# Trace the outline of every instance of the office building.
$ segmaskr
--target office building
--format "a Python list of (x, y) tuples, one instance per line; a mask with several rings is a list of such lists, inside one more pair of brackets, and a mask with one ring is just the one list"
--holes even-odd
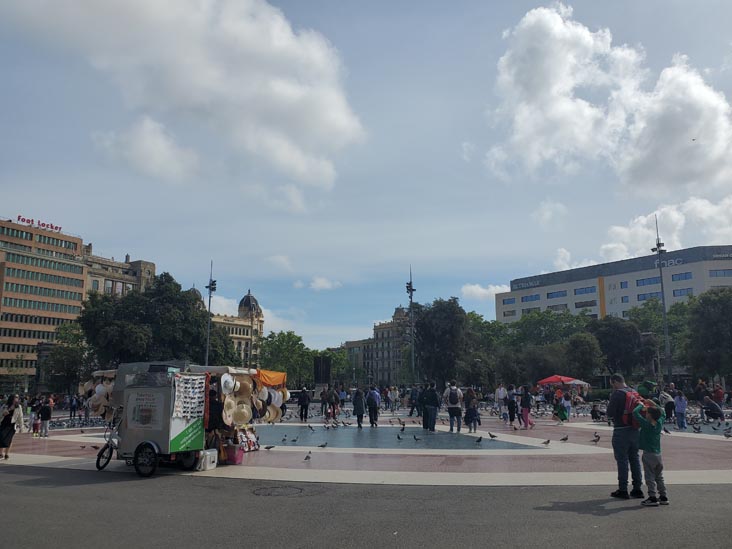
[[(507, 323), (513, 322), (534, 311), (569, 311), (573, 314), (584, 312), (595, 318), (610, 316), (628, 318), (630, 309), (642, 305), (646, 300), (654, 298), (661, 299), (661, 280), (659, 272), (659, 260), (657, 254), (511, 280), (511, 291), (496, 295), (496, 320)], [(666, 252), (662, 255), (663, 281), (667, 307), (714, 288), (732, 286), (732, 246), (702, 246)]]

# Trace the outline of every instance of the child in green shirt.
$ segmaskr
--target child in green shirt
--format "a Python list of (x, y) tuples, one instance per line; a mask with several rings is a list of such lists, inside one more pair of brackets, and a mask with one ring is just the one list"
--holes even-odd
[[(660, 439), (665, 419), (665, 412), (651, 400), (645, 400), (632, 411), (634, 416), (640, 424), (639, 443), (639, 448), (643, 450), (642, 462), (644, 469), (645, 482), (648, 489), (648, 498), (640, 503), (644, 506), (669, 505), (663, 474), (663, 466)], [(658, 488), (658, 498), (656, 497), (657, 493), (656, 488)], [(645, 417), (641, 412), (645, 411)]]

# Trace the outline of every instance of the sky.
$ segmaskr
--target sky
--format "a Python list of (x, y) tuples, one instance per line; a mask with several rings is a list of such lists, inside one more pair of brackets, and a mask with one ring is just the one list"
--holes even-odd
[(495, 319), (495, 297), (515, 278), (648, 254), (655, 241), (655, 215), (667, 249), (732, 242), (732, 6), (729, 2), (637, 1), (544, 3), (513, 1), (393, 1), (111, 0), (107, 2), (38, 0), (0, 3), (0, 216), (43, 218), (94, 244), (95, 254), (151, 260), (186, 287), (205, 287), (212, 259), (218, 287), (211, 310), (235, 315), (239, 299), (250, 289), (265, 310), (265, 330), (295, 330), (310, 347), (321, 348), (371, 336), (374, 323), (388, 319), (396, 306), (408, 304), (405, 288), (411, 265), (418, 302), (456, 296), (465, 308)]

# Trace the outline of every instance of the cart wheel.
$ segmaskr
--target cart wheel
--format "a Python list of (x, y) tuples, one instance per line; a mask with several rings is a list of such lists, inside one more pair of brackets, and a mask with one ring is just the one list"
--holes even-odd
[(187, 452), (182, 454), (181, 454), (179, 462), (183, 470), (189, 471), (194, 469), (198, 462), (198, 458), (195, 452)]
[(100, 471), (104, 469), (109, 463), (111, 459), (113, 452), (112, 446), (107, 442), (100, 450), (97, 455), (96, 462), (96, 468)]
[(133, 461), (133, 464), (136, 471), (141, 477), (151, 477), (155, 472), (158, 465), (158, 455), (152, 444), (148, 442), (143, 442), (136, 448)]

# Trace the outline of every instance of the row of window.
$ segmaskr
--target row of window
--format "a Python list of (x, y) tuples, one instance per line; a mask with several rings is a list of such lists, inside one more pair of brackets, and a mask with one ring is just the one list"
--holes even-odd
[(9, 337), (20, 338), (37, 339), (51, 341), (55, 340), (56, 332), (52, 332), (37, 330), (29, 330), (13, 328), (0, 328), (0, 337)]
[(78, 279), (38, 272), (15, 268), (6, 267), (5, 274), (8, 277), (24, 279), (50, 283), (69, 286), (79, 287), (83, 287), (84, 282), (83, 279)]
[(567, 292), (566, 290), (562, 290), (560, 291), (548, 292), (547, 295), (547, 299), (551, 299), (565, 297), (567, 296)]
[(49, 250), (41, 248), (36, 248), (36, 252), (40, 255), (44, 255), (50, 257), (56, 257), (62, 259), (73, 260), (77, 259), (75, 255), (52, 250)]
[(2, 313), (0, 316), (0, 321), (4, 322), (21, 323), (36, 324), (52, 326), (59, 326), (72, 321), (67, 319), (58, 318), (34, 315), (30, 315), (15, 313)]
[(0, 248), (10, 249), (19, 251), (28, 252), (32, 252), (32, 247), (23, 245), (0, 240)]
[(3, 305), (10, 307), (57, 312), (78, 315), (81, 311), (81, 307), (63, 304), (43, 302), (31, 300), (3, 297)]
[(56, 261), (22, 255), (11, 253), (6, 253), (6, 261), (21, 264), (33, 266), (46, 269), (55, 270), (77, 274), (83, 274), (83, 267), (78, 265), (73, 265)]
[(710, 270), (709, 272), (709, 276), (712, 277), (732, 277), (732, 269), (722, 269), (720, 270)]
[(28, 360), (6, 359), (0, 359), (0, 367), (13, 368), (35, 368), (37, 364), (37, 360)]
[(662, 294), (659, 290), (659, 292), (652, 292), (640, 294), (637, 295), (637, 300), (639, 301), (643, 301), (651, 299), (657, 299), (661, 300), (662, 298)]
[(81, 301), (83, 297), (81, 293), (64, 290), (55, 289), (24, 284), (5, 282), (4, 286), (6, 291), (54, 298), (76, 301)]
[(35, 353), (37, 349), (35, 345), (16, 344), (8, 343), (2, 343), (0, 346), (0, 352), (19, 353)]
[(672, 274), (672, 281), (676, 281), (689, 280), (693, 278), (692, 273), (690, 272), (686, 272), (682, 273)]
[(641, 279), (636, 280), (636, 285), (637, 287), (650, 285), (660, 284), (661, 280), (660, 276), (657, 276), (653, 277)]
[(75, 250), (77, 249), (77, 243), (68, 241), (45, 235), (41, 234), (36, 234), (36, 240), (37, 242), (54, 246), (59, 247)]
[(589, 286), (591, 287), (578, 288), (574, 290), (574, 295), (581, 295), (593, 293), (596, 293), (596, 286)]
[(229, 327), (226, 327), (228, 335), (232, 335), (249, 336), (250, 334), (250, 329), (248, 328), (237, 327), (227, 326)]
[(26, 240), (32, 240), (33, 238), (32, 233), (4, 226), (0, 226), (0, 235), (3, 235), (15, 238)]
[(540, 299), (540, 294), (534, 294), (530, 295), (522, 296), (521, 299), (522, 302), (529, 302), (536, 301)]
[(674, 289), (673, 292), (674, 297), (691, 296), (693, 295), (693, 289), (691, 288), (685, 288), (681, 289)]
[(575, 304), (575, 308), (577, 309), (581, 309), (595, 307), (597, 306), (597, 301), (595, 300), (587, 300), (589, 301), (576, 302)]

